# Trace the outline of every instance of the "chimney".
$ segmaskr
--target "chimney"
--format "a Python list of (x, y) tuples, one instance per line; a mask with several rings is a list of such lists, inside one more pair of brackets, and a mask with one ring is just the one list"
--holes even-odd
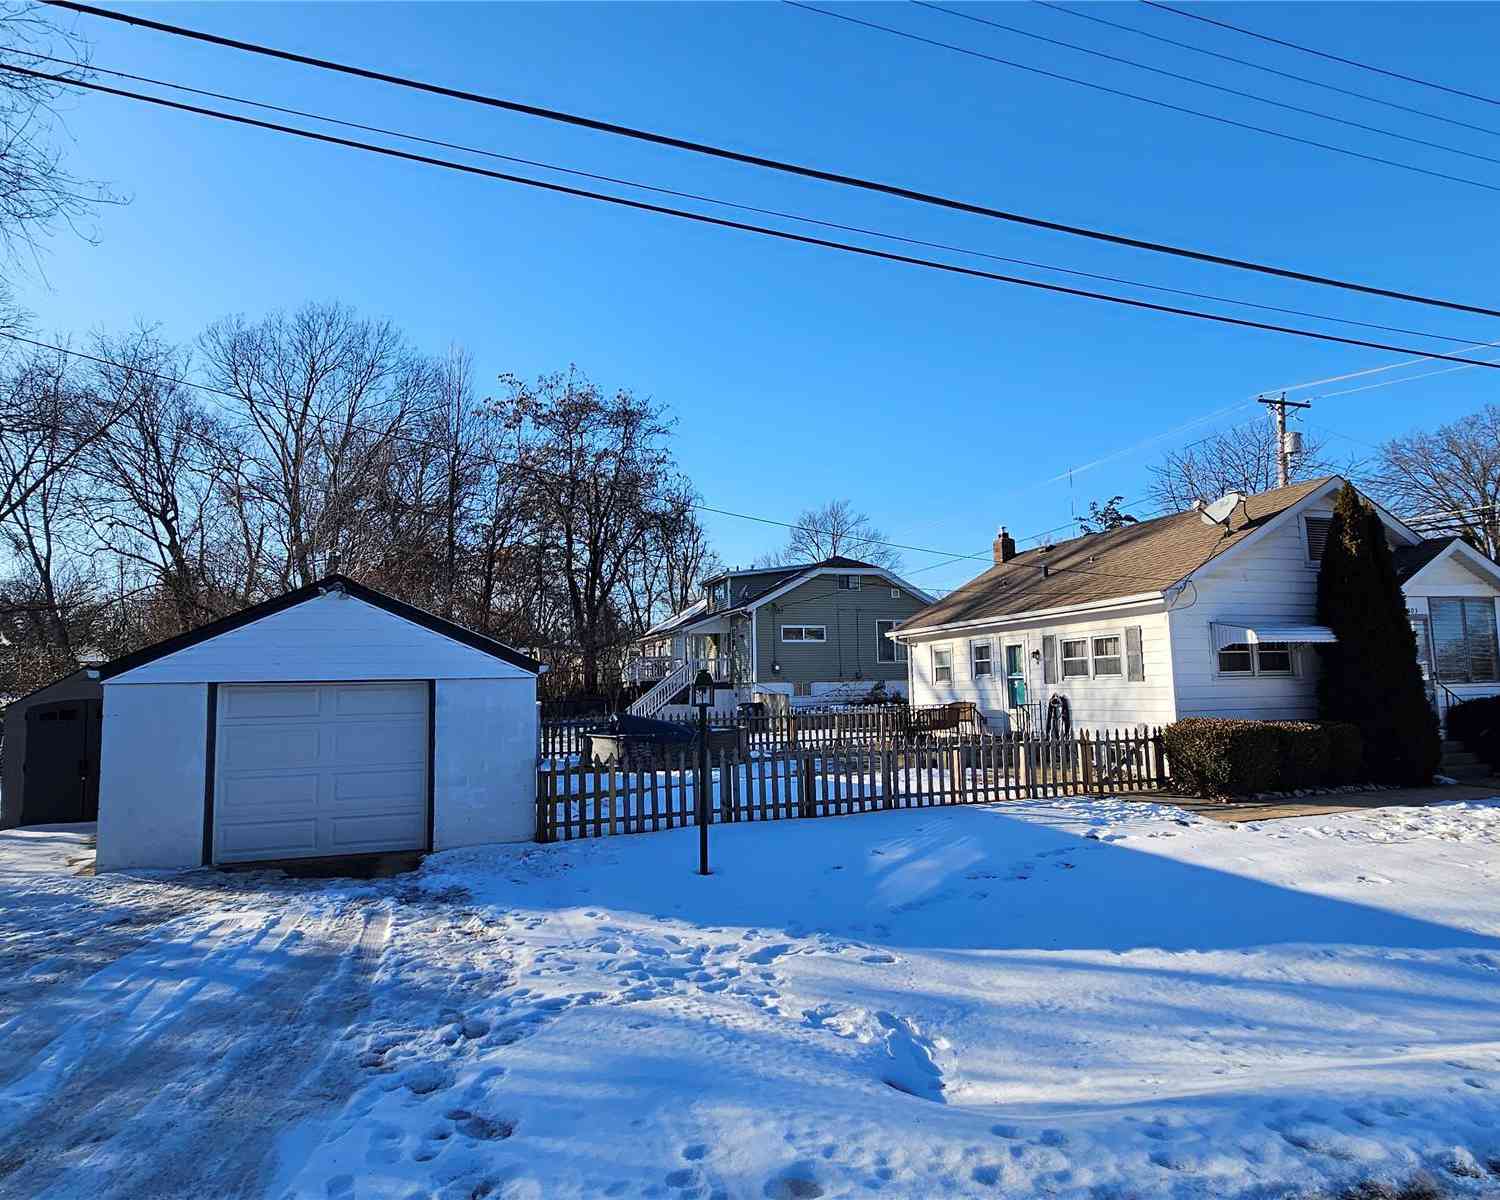
[(999, 530), (997, 536), (992, 545), (994, 563), (998, 565), (1009, 561), (1016, 556), (1017, 550), (1016, 543), (1003, 525)]

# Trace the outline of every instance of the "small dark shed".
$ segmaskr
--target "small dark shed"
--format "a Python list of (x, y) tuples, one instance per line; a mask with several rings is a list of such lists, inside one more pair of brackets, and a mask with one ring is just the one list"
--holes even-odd
[(3, 766), (0, 770), (0, 827), (96, 821), (98, 809), (102, 690), (100, 682), (81, 669), (11, 703), (4, 712)]

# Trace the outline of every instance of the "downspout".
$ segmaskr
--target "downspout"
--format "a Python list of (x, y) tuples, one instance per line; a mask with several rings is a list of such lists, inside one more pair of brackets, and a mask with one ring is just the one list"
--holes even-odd
[(752, 698), (753, 696), (753, 685), (759, 682), (758, 657), (758, 627), (757, 623), (758, 609), (752, 608), (750, 614), (751, 662), (751, 670)]

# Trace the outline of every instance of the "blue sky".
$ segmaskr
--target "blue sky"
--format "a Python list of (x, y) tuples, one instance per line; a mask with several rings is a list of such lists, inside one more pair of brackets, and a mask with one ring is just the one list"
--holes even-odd
[[(1210, 325), (779, 243), (223, 125), (98, 95), (70, 102), (71, 165), (130, 194), (131, 204), (99, 215), (96, 245), (58, 236), (20, 292), (45, 332), (78, 334), (145, 321), (184, 341), (216, 317), (336, 299), (398, 322), (423, 348), (470, 347), (483, 386), (503, 371), (531, 375), (575, 363), (603, 383), (653, 395), (677, 415), (676, 452), (710, 505), (792, 519), (804, 505), (847, 497), (897, 540), (954, 553), (985, 554), (998, 522), (1024, 537), (1065, 521), (1095, 497), (1143, 495), (1159, 452), (1260, 412), (1244, 408), (1124, 455), (1121, 450), (1274, 388), (1381, 365), (1401, 356)], [(1111, 231), (1494, 306), (1496, 192), (1371, 164), (1048, 80), (768, 2), (764, 4), (140, 5), (131, 12)], [(1500, 340), (1500, 322), (1263, 279), (791, 178), (77, 17), (96, 63), (492, 149), (1013, 257), (1482, 341)], [(1480, 93), (1490, 87), (1500, 5), (1270, 4), (1215, 5), (1213, 16)], [(905, 4), (830, 6), (976, 49), (1226, 116), (1500, 185), (1500, 166), (1345, 128), (1147, 74)], [(1024, 4), (975, 6), (980, 15), (1206, 79), (1500, 159), (1500, 138), (1344, 98)], [(1315, 403), (1305, 428), (1339, 433), (1329, 447), (1339, 456), (1368, 454), (1367, 442), (1469, 413), (1495, 396), (1495, 376), (1480, 368)], [(1141, 6), (1119, 3), (1084, 10), (1192, 43), (1500, 130), (1500, 109), (1325, 62)], [(708, 516), (719, 550), (730, 564), (747, 562), (782, 539), (768, 526)], [(981, 566), (912, 553), (905, 567), (933, 590), (957, 584)], [(1370, 333), (1371, 338), (1442, 350), (1453, 343)]]

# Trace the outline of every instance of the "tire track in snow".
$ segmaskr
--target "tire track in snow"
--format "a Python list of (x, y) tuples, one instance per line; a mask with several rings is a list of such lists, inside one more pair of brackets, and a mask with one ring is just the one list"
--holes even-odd
[[(96, 1027), (61, 1039), (16, 1086), (0, 1094), (0, 1105), (32, 1093), (31, 1114), (11, 1126), (0, 1140), (0, 1197), (33, 1200), (89, 1195), (100, 1200), (183, 1197), (259, 1197), (271, 1170), (270, 1150), (284, 1123), (344, 1097), (354, 1086), (347, 1044), (340, 1039), (368, 1002), (370, 973), (389, 932), (388, 909), (344, 914), (323, 907), (293, 918), (271, 914), (226, 933), (217, 921), (151, 953), (139, 953), (119, 979), (99, 980), (105, 992), (135, 990), (123, 1004), (97, 1010)], [(174, 961), (184, 968), (173, 979), (148, 977)]]

